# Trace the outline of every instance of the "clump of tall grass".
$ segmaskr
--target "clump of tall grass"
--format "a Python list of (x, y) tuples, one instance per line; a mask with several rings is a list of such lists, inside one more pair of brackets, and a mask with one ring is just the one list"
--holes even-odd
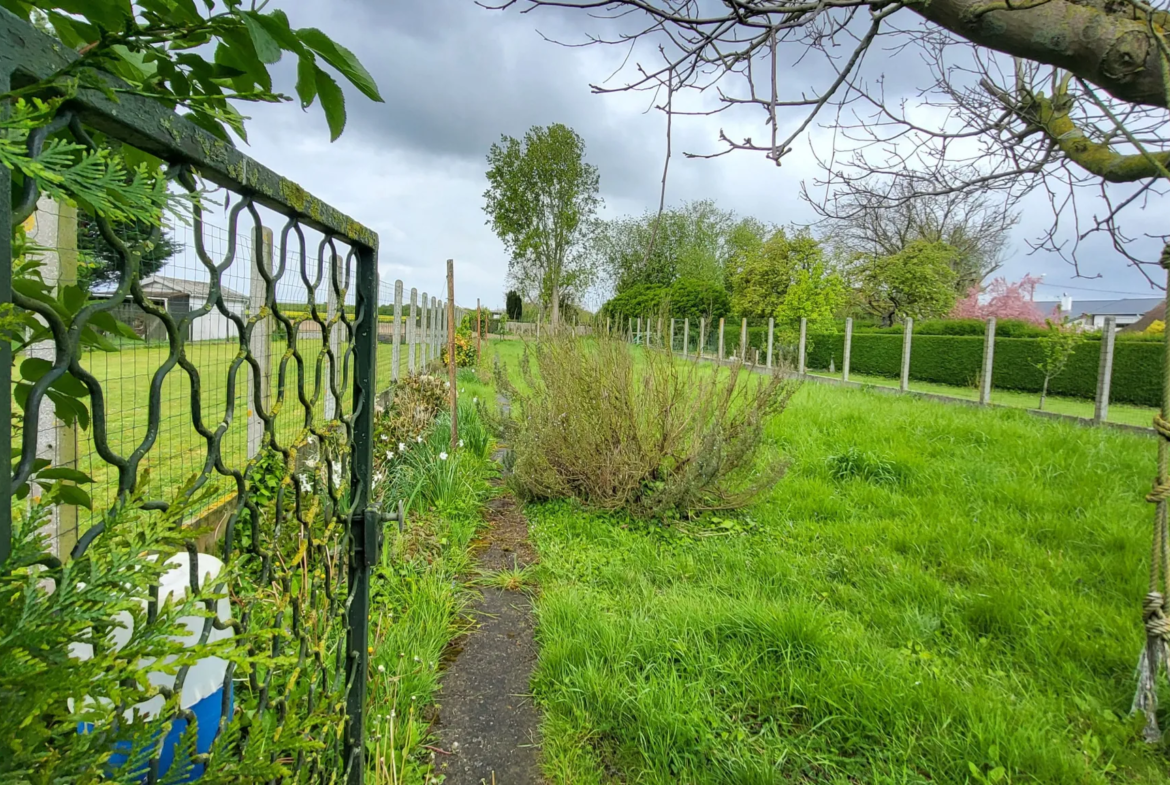
[(762, 421), (785, 408), (797, 385), (778, 374), (760, 378), (738, 364), (727, 370), (677, 360), (665, 351), (649, 349), (634, 355), (625, 343), (605, 336), (585, 339), (558, 335), (526, 350), (521, 362), (525, 390), (508, 389), (519, 414), (514, 423), (515, 481), (522, 494), (535, 499), (574, 498), (596, 509), (623, 510), (642, 518), (675, 518), (706, 511), (740, 508), (778, 480), (785, 468), (782, 461), (756, 461), (763, 436)]

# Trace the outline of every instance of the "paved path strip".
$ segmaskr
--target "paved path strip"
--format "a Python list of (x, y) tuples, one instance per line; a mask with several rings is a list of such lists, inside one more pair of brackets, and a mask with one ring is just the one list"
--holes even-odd
[[(454, 659), (444, 672), (439, 700), (437, 731), (444, 753), (436, 755), (436, 770), (445, 776), (444, 785), (536, 785), (542, 782), (539, 766), (539, 714), (532, 701), (529, 683), (536, 657), (531, 599), (524, 591), (484, 587), (481, 599), (472, 606), (473, 630), (452, 644)], [(489, 502), (482, 536), (474, 545), (479, 570), (486, 572), (517, 569), (536, 563), (536, 554), (528, 538), (527, 521), (516, 499), (508, 492)], [(493, 457), (499, 462), (502, 451)]]

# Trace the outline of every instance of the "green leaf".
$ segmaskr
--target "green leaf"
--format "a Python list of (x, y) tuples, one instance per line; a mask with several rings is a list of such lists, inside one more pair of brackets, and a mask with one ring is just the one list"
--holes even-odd
[(222, 124), (202, 112), (187, 112), (182, 115), (193, 123), (207, 131), (219, 139), (230, 144), (234, 144)]
[(376, 102), (383, 102), (374, 79), (351, 51), (333, 41), (317, 28), (303, 28), (296, 32), (302, 42), (340, 72), (365, 95)]
[(89, 429), (89, 412), (85, 404), (73, 397), (51, 388), (47, 391), (47, 397), (54, 403), (55, 417), (67, 425), (72, 425), (76, 422), (82, 429)]
[(34, 383), (46, 374), (52, 368), (52, 363), (45, 359), (41, 358), (27, 358), (20, 364), (20, 379), (26, 382)]
[(54, 489), (57, 497), (62, 503), (92, 509), (92, 500), (89, 494), (83, 490), (75, 486), (69, 485), (56, 485)]
[(69, 314), (75, 315), (85, 306), (88, 301), (88, 295), (86, 291), (77, 285), (67, 285), (61, 289), (60, 298), (63, 306)]
[(278, 9), (268, 14), (263, 14), (256, 12), (244, 12), (252, 15), (277, 42), (282, 49), (299, 54), (305, 53), (305, 48), (291, 27), (288, 19), (284, 12)]
[(306, 52), (298, 59), (298, 75), (296, 85), (296, 90), (303, 109), (308, 108), (313, 102), (317, 95), (316, 75), (318, 71), (315, 58), (311, 53)]
[(86, 44), (98, 39), (101, 35), (94, 27), (83, 22), (50, 10), (47, 15), (50, 23), (65, 45), (77, 50)]
[(343, 132), (346, 122), (346, 112), (343, 92), (335, 80), (319, 68), (317, 68), (315, 82), (331, 133), (331, 141), (336, 141)]
[(38, 481), (43, 480), (62, 480), (84, 484), (93, 482), (92, 478), (85, 473), (78, 470), (67, 467), (53, 467), (43, 470), (37, 474)]
[(133, 18), (133, 12), (129, 0), (55, 0), (54, 5), (60, 10), (86, 18), (92, 22), (110, 31), (121, 31)]
[(33, 7), (30, 3), (24, 2), (20, 0), (0, 0), (0, 8), (4, 8), (18, 17), (25, 21), (29, 21), (31, 11)]
[(281, 47), (261, 22), (257, 18), (255, 12), (243, 12), (240, 17), (250, 36), (258, 58), (262, 63), (269, 64), (278, 62), (281, 58)]

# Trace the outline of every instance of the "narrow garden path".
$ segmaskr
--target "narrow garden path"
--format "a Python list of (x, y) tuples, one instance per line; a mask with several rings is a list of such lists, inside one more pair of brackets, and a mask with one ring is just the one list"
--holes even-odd
[[(509, 588), (484, 586), (481, 599), (472, 606), (473, 629), (452, 644), (448, 657), (450, 661), (442, 679), (437, 729), (445, 755), (439, 755), (435, 766), (447, 785), (534, 785), (540, 784), (538, 731), (539, 715), (531, 699), (529, 682), (536, 658), (533, 611), (530, 599), (520, 587)], [(515, 497), (505, 492), (489, 503), (482, 537), (474, 543), (477, 566), (483, 574), (522, 569), (536, 562), (536, 552), (529, 541), (527, 521)], [(502, 449), (494, 458), (499, 462), (503, 454)]]

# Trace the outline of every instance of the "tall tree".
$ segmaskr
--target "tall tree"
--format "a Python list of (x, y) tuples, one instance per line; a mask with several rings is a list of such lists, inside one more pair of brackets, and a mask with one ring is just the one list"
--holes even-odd
[(529, 291), (537, 294), (541, 303), (551, 308), (552, 324), (559, 324), (562, 295), (567, 290), (584, 290), (593, 277), (589, 256), (582, 251), (591, 219), (600, 205), (598, 172), (595, 166), (585, 162), (585, 143), (578, 134), (563, 124), (554, 124), (547, 127), (532, 126), (522, 141), (505, 135), (489, 150), (487, 178), (490, 185), (484, 194), (488, 222), (511, 254), (510, 272), (516, 282)]
[(941, 317), (951, 311), (956, 301), (953, 265), (957, 250), (945, 244), (914, 240), (896, 254), (864, 258), (859, 261), (857, 271), (857, 285), (867, 308), (881, 319), (882, 326), (891, 326), (897, 319), (907, 317), (920, 318)]
[[(121, 257), (101, 233), (97, 223), (88, 213), (80, 212), (78, 216), (78, 247), (81, 257), (78, 273), (78, 283), (87, 290), (100, 285), (117, 283), (121, 272)], [(119, 239), (140, 255), (139, 270), (142, 278), (152, 275), (160, 270), (177, 251), (176, 245), (163, 227), (158, 228), (157, 235), (154, 227), (140, 220), (135, 220), (116, 225), (115, 230)]]
[(911, 177), (895, 177), (882, 181), (883, 189), (879, 192), (858, 188), (845, 190), (824, 204), (813, 203), (825, 220), (828, 238), (847, 254), (892, 255), (914, 240), (945, 243), (956, 249), (953, 264), (957, 292), (962, 296), (1000, 267), (1011, 230), (1020, 218), (1007, 201), (987, 191), (976, 190), (934, 194), (917, 194)]
[(789, 293), (790, 288), (799, 280), (805, 290), (823, 284), (843, 291), (843, 286), (838, 286), (830, 280), (839, 278), (828, 271), (820, 243), (806, 231), (789, 232), (778, 228), (767, 240), (744, 253), (739, 269), (733, 280), (732, 308), (736, 313), (751, 317), (777, 316)]

